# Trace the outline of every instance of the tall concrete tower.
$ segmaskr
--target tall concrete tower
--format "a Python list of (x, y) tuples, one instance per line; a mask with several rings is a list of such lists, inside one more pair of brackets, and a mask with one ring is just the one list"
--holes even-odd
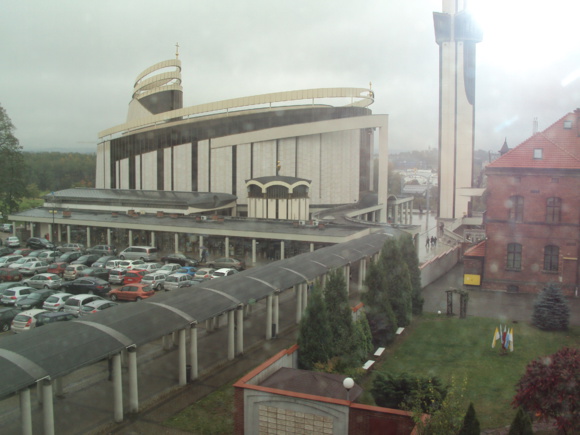
[(474, 137), (475, 66), (476, 52), (476, 43), (482, 41), (482, 33), (466, 9), (466, 0), (443, 0), (443, 12), (434, 12), (434, 21), (436, 41), (440, 48), (439, 91), (439, 196), (438, 214), (440, 219), (456, 219), (462, 217), (468, 212), (470, 197), (461, 195), (461, 189), (472, 187)]

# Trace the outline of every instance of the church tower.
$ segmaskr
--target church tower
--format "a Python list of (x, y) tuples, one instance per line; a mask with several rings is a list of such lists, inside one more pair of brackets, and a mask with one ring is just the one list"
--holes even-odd
[(440, 219), (458, 219), (468, 213), (470, 197), (461, 193), (461, 188), (472, 188), (475, 111), (474, 113), (475, 91), (475, 74), (476, 44), (482, 40), (482, 33), (466, 9), (466, 0), (443, 0), (443, 12), (434, 12), (434, 21), (436, 42), (439, 46), (439, 183), (439, 196), (438, 215)]

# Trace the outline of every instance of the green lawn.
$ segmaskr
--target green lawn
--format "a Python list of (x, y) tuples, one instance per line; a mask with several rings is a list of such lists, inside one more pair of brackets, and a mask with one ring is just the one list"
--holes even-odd
[[(515, 413), (510, 404), (515, 392), (515, 385), (525, 371), (526, 364), (540, 356), (552, 354), (564, 346), (573, 347), (580, 347), (580, 328), (574, 328), (566, 332), (542, 332), (529, 324), (513, 323), (507, 325), (514, 328), (514, 351), (502, 356), (498, 350), (498, 344), (493, 350), (491, 346), (494, 330), (500, 324), (497, 320), (472, 317), (465, 319), (433, 315), (425, 315), (416, 319), (405, 337), (389, 349), (387, 354), (377, 367), (376, 371), (395, 373), (406, 371), (411, 374), (436, 376), (448, 383), (453, 375), (457, 381), (467, 380), (467, 399), (473, 402), (482, 429), (502, 427), (511, 424)], [(363, 387), (370, 389), (372, 379), (368, 379)]]

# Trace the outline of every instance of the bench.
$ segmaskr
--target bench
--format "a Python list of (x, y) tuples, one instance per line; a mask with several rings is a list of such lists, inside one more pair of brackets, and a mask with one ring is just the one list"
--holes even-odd
[(403, 332), (405, 328), (401, 327), (399, 327), (396, 332), (396, 335), (401, 335)]
[(375, 361), (371, 360), (369, 360), (365, 362), (365, 364), (361, 367), (365, 370), (370, 370), (373, 365), (374, 365)]
[(384, 347), (380, 347), (375, 351), (374, 355), (375, 357), (380, 358), (383, 353), (384, 353), (385, 349)]

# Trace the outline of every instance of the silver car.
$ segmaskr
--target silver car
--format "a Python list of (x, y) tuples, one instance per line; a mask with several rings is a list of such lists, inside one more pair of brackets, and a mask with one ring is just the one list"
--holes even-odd
[(15, 287), (8, 289), (4, 292), (0, 301), (4, 305), (14, 305), (20, 299), (26, 297), (31, 293), (37, 289), (26, 286), (22, 286), (20, 287)]
[(61, 278), (57, 275), (52, 273), (43, 273), (32, 276), (32, 277), (22, 281), (23, 285), (25, 285), (39, 289), (57, 289), (62, 286), (62, 282)]
[(27, 331), (35, 327), (38, 316), (43, 313), (48, 311), (41, 309), (31, 309), (33, 310), (24, 311), (20, 313), (13, 319), (11, 328), (14, 333), (17, 333)]
[(172, 290), (176, 290), (180, 288), (190, 287), (194, 285), (191, 275), (184, 273), (175, 273), (167, 276), (163, 286), (166, 291)]
[(26, 263), (19, 268), (20, 272), (25, 275), (32, 275), (40, 273), (46, 273), (48, 268), (48, 263), (44, 261), (34, 261), (29, 263)]
[(56, 293), (50, 296), (43, 304), (43, 309), (54, 312), (63, 310), (65, 302), (74, 295), (67, 293), (62, 292), (60, 293)]
[(90, 294), (78, 294), (80, 295), (75, 295), (69, 298), (65, 303), (63, 312), (70, 312), (77, 315), (80, 315), (84, 306), (89, 303), (94, 301), (101, 300), (105, 300), (102, 297)]
[(38, 257), (33, 257), (27, 256), (29, 257), (23, 257), (10, 264), (8, 267), (10, 268), (14, 268), (18, 269), (22, 266), (26, 264), (34, 261), (38, 261)]
[(144, 276), (141, 281), (142, 283), (147, 284), (157, 291), (164, 289), (164, 283), (167, 275), (163, 273), (152, 272)]
[(5, 255), (7, 256), (0, 257), (0, 267), (7, 267), (19, 260), (25, 257), (21, 256), (23, 255)]

